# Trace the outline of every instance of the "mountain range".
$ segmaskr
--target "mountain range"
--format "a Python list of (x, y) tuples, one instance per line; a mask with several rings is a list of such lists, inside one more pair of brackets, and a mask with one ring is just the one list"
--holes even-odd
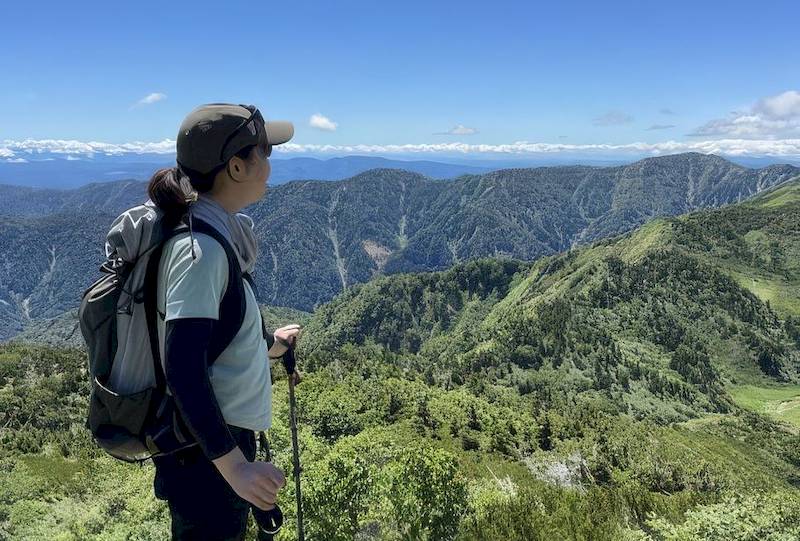
[[(254, 218), (261, 251), (255, 274), (261, 303), (311, 312), (343, 291), (381, 275), (422, 271), (439, 271), (476, 258), (499, 256), (531, 261), (633, 229), (654, 218), (739, 202), (800, 175), (800, 169), (786, 164), (751, 170), (711, 155), (683, 154), (649, 159), (618, 167), (556, 167), (502, 170), (441, 181), (403, 170), (377, 169), (338, 182), (296, 181), (270, 188), (262, 200), (244, 210)], [(8, 339), (36, 320), (51, 318), (77, 306), (81, 292), (95, 279), (103, 254), (103, 238), (111, 222), (122, 210), (145, 200), (146, 183), (122, 180), (62, 191), (0, 185), (0, 339)]]
[[(148, 154), (140, 156), (98, 156), (94, 158), (78, 158), (71, 156), (65, 159), (63, 155), (43, 153), (30, 160), (21, 162), (0, 161), (0, 184), (45, 188), (74, 189), (91, 183), (133, 179), (148, 180), (156, 169), (175, 165), (175, 155)], [(296, 179), (338, 180), (352, 176), (374, 168), (398, 168), (423, 174), (432, 178), (443, 179), (469, 173), (483, 173), (503, 166), (450, 163), (420, 160), (394, 160), (372, 156), (346, 156), (327, 159), (320, 159), (309, 157), (271, 158), (273, 168), (270, 183), (274, 186)]]

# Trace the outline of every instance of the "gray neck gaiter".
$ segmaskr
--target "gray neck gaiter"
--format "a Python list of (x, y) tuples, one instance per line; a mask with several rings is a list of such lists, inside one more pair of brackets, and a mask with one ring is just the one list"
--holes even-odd
[(217, 202), (205, 194), (200, 193), (196, 202), (191, 204), (189, 210), (192, 217), (200, 219), (208, 223), (220, 232), (234, 248), (238, 257), (242, 272), (253, 272), (258, 253), (258, 242), (254, 232), (254, 222), (250, 217), (242, 213), (231, 214)]

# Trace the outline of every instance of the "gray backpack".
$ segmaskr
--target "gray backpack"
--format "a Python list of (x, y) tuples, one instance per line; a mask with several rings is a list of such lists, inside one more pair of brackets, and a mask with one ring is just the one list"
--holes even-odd
[[(194, 217), (189, 230), (186, 215), (178, 222), (167, 220), (152, 201), (123, 212), (113, 223), (106, 239), (106, 261), (100, 268), (103, 275), (83, 293), (78, 315), (82, 334), (87, 345), (92, 388), (86, 425), (100, 447), (116, 458), (130, 462), (139, 462), (158, 455), (167, 454), (196, 444), (179, 414), (166, 385), (160, 351), (156, 318), (164, 316), (157, 311), (156, 296), (159, 265), (164, 244), (172, 237), (187, 232), (208, 234), (225, 248), (229, 268), (228, 285), (220, 304), (219, 325), (215, 326), (208, 352), (209, 362), (213, 362), (237, 334), (244, 319), (246, 305), (243, 278), (256, 290), (251, 275), (242, 273), (234, 248), (214, 227)], [(262, 328), (266, 339), (266, 329), (262, 321)]]

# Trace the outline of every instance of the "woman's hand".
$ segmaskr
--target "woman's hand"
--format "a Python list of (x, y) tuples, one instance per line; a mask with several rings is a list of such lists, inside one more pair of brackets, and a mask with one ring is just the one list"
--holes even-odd
[(299, 324), (290, 324), (276, 330), (273, 335), (275, 340), (269, 351), (269, 356), (275, 358), (281, 357), (285, 353), (289, 346), (295, 347), (298, 339), (303, 330)]
[(261, 509), (266, 511), (270, 510), (275, 506), (278, 491), (286, 484), (285, 476), (282, 471), (269, 462), (250, 462), (246, 460), (240, 448), (236, 447), (228, 453), (212, 461), (237, 495)]
[(294, 347), (297, 340), (302, 332), (302, 327), (298, 324), (291, 324), (277, 329), (273, 334), (277, 341), (282, 340), (289, 343)]
[[(298, 339), (303, 330), (299, 324), (292, 324), (279, 328), (274, 333), (274, 342), (268, 353), (270, 358), (278, 358), (284, 355), (290, 345), (294, 348)], [(293, 373), (289, 375), (294, 384), (298, 384), (303, 378), (295, 365)]]
[(245, 462), (234, 467), (227, 479), (234, 491), (241, 497), (261, 509), (267, 511), (275, 507), (278, 492), (286, 483), (285, 474), (271, 463), (267, 462)]

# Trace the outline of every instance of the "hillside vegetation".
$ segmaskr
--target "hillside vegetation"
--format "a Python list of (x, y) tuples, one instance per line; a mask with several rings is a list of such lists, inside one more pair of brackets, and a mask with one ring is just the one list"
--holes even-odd
[[(401, 273), (358, 284), (316, 310), (306, 325), (297, 358), (308, 374), (298, 389), (305, 509), (309, 539), (387, 539), (784, 540), (800, 538), (800, 425), (778, 405), (792, 401), (800, 383), (800, 314), (798, 310), (800, 182), (796, 181), (745, 203), (675, 218), (657, 219), (630, 233), (530, 262), (495, 257), (467, 261), (437, 273)], [(79, 350), (18, 343), (0, 346), (1, 477), (0, 532), (13, 539), (39, 539), (58, 530), (64, 539), (132, 537), (156, 540), (167, 532), (167, 511), (151, 495), (152, 469), (117, 464), (97, 452), (82, 427), (87, 390), (84, 354)], [(288, 471), (291, 458), (285, 378), (276, 367), (271, 442), (276, 462)], [(293, 492), (289, 486), (280, 498), (287, 517), (285, 540), (294, 534)], [(274, 326), (291, 322), (296, 313), (275, 317)]]

